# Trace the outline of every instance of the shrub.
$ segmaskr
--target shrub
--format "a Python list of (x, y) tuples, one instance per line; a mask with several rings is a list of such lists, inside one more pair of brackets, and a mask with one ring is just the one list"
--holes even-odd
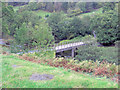
[(114, 64), (109, 63), (103, 60), (100, 64), (99, 66), (94, 69), (94, 74), (96, 75), (100, 75), (109, 77), (113, 76), (118, 73), (117, 69), (118, 69), (116, 65)]
[(69, 40), (63, 40), (59, 42), (58, 45), (65, 44), (71, 41)]
[(20, 58), (26, 60), (35, 62), (40, 63), (46, 63), (51, 66), (58, 67), (67, 68), (69, 72), (70, 71), (73, 70), (78, 72), (82, 72), (93, 73), (95, 75), (103, 76), (112, 77), (118, 74), (119, 74), (118, 71), (118, 65), (112, 64), (113, 63), (108, 63), (108, 62), (104, 60), (101, 62), (97, 60), (95, 61), (91, 60), (87, 60), (81, 61), (78, 63), (76, 63), (76, 60), (71, 60), (73, 59), (69, 60), (65, 60), (64, 58), (56, 58), (53, 60), (50, 59), (38, 60), (36, 62), (35, 58), (26, 56), (28, 55), (32, 56), (29, 54), (24, 54), (21, 56), (19, 56)]
[(119, 55), (118, 57), (118, 48), (112, 47), (99, 47), (101, 50), (102, 54), (100, 58), (101, 60), (105, 60), (109, 62), (110, 63), (120, 64), (118, 62)]
[(77, 59), (81, 61), (82, 60), (95, 60), (93, 61), (98, 60), (100, 61), (105, 60), (110, 63), (120, 64), (118, 62), (119, 55), (118, 57), (119, 49), (117, 48), (119, 48), (116, 44), (116, 47), (98, 47), (98, 42), (97, 44), (96, 39), (92, 38), (92, 36), (86, 36), (84, 37), (83, 37), (81, 41), (85, 42), (90, 41), (94, 41), (92, 43), (80, 46), (76, 52), (77, 54), (75, 57), (75, 59)]
[(76, 54), (75, 59), (77, 59), (81, 61), (82, 60), (95, 60), (93, 61), (98, 60), (99, 60), (102, 54), (99, 48), (95, 46), (89, 45), (83, 45), (82, 47), (81, 45), (77, 51), (77, 56)]
[(48, 14), (46, 15), (45, 16), (45, 17), (49, 17), (49, 14)]
[(118, 66), (114, 64), (110, 63), (107, 62), (103, 60), (100, 64), (100, 62), (96, 60), (95, 62), (91, 60), (87, 61), (89, 60), (84, 60), (86, 61), (82, 61), (78, 64), (76, 64), (74, 68), (72, 69), (76, 71), (88, 72), (86, 73), (91, 73), (91, 72), (95, 75), (103, 76), (112, 77), (117, 74), (118, 74)]

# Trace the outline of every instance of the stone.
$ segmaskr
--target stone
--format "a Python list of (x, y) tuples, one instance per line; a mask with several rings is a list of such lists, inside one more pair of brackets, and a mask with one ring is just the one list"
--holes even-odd
[(12, 65), (12, 67), (16, 68), (17, 67), (21, 67), (18, 65)]
[(54, 76), (49, 74), (32, 74), (30, 78), (30, 80), (38, 81), (39, 80), (48, 80), (53, 79)]

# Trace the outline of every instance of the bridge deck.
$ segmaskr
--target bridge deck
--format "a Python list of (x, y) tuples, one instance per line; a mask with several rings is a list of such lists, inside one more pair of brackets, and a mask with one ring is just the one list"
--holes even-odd
[(54, 48), (56, 51), (57, 52), (63, 51), (71, 49), (75, 47), (77, 47), (86, 43), (81, 42), (75, 42), (77, 43), (72, 43), (63, 45), (57, 46)]

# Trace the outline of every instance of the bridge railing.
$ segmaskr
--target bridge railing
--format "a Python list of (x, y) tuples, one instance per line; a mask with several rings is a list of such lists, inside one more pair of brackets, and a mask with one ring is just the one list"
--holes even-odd
[(58, 46), (65, 45), (78, 42), (81, 42), (81, 40), (76, 40), (72, 41), (67, 41), (60, 43), (55, 43), (54, 47), (55, 45), (55, 47)]
[[(69, 42), (67, 41), (67, 42), (63, 42), (63, 43), (55, 43), (55, 44), (51, 44), (51, 45), (49, 45), (48, 47), (47, 46), (45, 48), (34, 48), (29, 50), (29, 48), (28, 48), (28, 51), (32, 51), (32, 50), (35, 51), (36, 50), (37, 51), (38, 50), (38, 51), (52, 51), (57, 49), (55, 49), (57, 47), (58, 49), (61, 49), (61, 46), (62, 48), (68, 48), (68, 47), (72, 47), (74, 45), (74, 46), (77, 46), (79, 43), (78, 42), (82, 42), (86, 44), (91, 43), (95, 41), (88, 41), (86, 40), (86, 41), (82, 41), (82, 40), (69, 41)], [(18, 50), (17, 50), (17, 47), (13, 46), (13, 48), (10, 47), (10, 50), (13, 51), (15, 49), (15, 50), (17, 50), (16, 52), (23, 52), (24, 50), (23, 51), (20, 51), (21, 49), (20, 47), (18, 47)], [(20, 46), (20, 45), (17, 45), (17, 46)], [(27, 51), (24, 51), (27, 52)], [(14, 48), (14, 49), (13, 48)], [(16, 48), (16, 49), (15, 49)], [(14, 52), (15, 52), (15, 51)]]
[(79, 40), (75, 41), (72, 41), (60, 43), (54, 43), (56, 44), (49, 46), (53, 49), (55, 49), (57, 46), (59, 50), (60, 47), (62, 47), (64, 48), (65, 46), (65, 49), (67, 44), (68, 46), (66, 47), (74, 46), (76, 45), (77, 46), (79, 42), (83, 42), (84, 44), (88, 44), (92, 43), (90, 44), (94, 43), (94, 39), (93, 41), (86, 41)]

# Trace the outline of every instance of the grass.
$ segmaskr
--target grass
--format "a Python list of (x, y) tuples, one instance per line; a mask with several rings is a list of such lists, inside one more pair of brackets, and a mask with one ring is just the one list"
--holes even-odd
[(0, 57), (0, 90), (2, 87), (2, 57)]
[[(3, 58), (2, 65), (2, 81), (3, 83), (2, 88), (118, 88), (118, 84), (109, 80), (102, 78), (98, 80), (97, 78), (93, 77), (89, 76), (91, 75), (77, 73), (72, 71), (66, 71), (65, 69), (61, 68), (57, 68), (46, 65), (38, 64), (23, 60), (19, 59), (14, 56), (11, 55), (7, 56), (2, 56), (1, 54), (2, 60)], [(50, 80), (46, 81), (35, 81), (29, 80), (30, 76), (34, 73), (45, 74), (50, 74), (54, 75), (54, 78)], [(19, 65), (20, 67), (13, 68), (12, 65)]]
[(18, 8), (21, 8), (25, 6), (26, 5), (21, 5), (23, 6), (14, 6), (13, 8), (15, 12), (18, 10), (20, 9)]
[(46, 11), (40, 10), (36, 10), (38, 11), (32, 11), (35, 13), (39, 16), (41, 16), (43, 18), (46, 16), (44, 15), (49, 15), (49, 17), (52, 13)]
[(19, 6), (14, 7), (16, 6), (13, 7), (13, 8), (15, 12), (18, 10), (19, 10)]
[(94, 16), (94, 15), (102, 13), (102, 9), (103, 10), (101, 7), (100, 9), (92, 11), (92, 12), (80, 14), (78, 17), (82, 18), (86, 16)]
[(31, 54), (32, 53), (28, 53), (27, 56), (33, 57), (36, 56), (40, 58), (38, 59), (51, 59), (55, 58), (55, 51), (41, 51), (39, 52), (35, 52)]
[[(44, 15), (49, 15), (49, 17), (52, 13), (46, 11), (40, 10), (36, 10), (38, 11), (31, 11), (33, 12), (39, 16), (41, 16), (43, 18), (46, 16)], [(17, 10), (20, 10), (18, 9), (27, 5), (22, 5), (24, 6), (15, 6), (14, 9), (15, 13)]]

